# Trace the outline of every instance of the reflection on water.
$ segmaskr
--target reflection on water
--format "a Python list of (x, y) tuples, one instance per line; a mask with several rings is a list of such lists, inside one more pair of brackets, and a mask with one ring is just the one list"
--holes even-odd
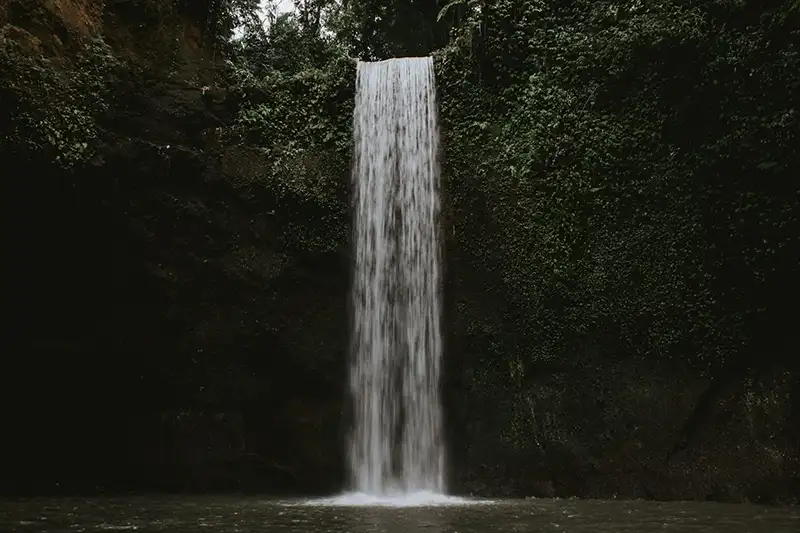
[(797, 533), (800, 529), (800, 509), (705, 503), (616, 502), (565, 500), (540, 500), (481, 502), (473, 504), (392, 507), (388, 505), (344, 505), (329, 501), (277, 501), (253, 498), (220, 497), (136, 498), (76, 499), (39, 499), (20, 501), (0, 501), (0, 531), (12, 533), (64, 533), (121, 531), (187, 533), (275, 533), (279, 532), (318, 533), (405, 533), (417, 531), (428, 533), (560, 532), (569, 533), (607, 532), (782, 533)]

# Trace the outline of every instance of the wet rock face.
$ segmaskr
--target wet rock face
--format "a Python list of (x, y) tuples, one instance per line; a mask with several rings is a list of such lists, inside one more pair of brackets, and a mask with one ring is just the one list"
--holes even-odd
[(213, 129), (223, 127), (231, 121), (236, 110), (235, 105), (228, 96), (228, 90), (176, 80), (139, 80), (133, 79), (122, 82), (115, 92), (116, 104), (105, 119), (110, 129), (116, 136), (141, 137), (153, 142), (183, 144), (200, 149), (204, 148), (203, 134)]

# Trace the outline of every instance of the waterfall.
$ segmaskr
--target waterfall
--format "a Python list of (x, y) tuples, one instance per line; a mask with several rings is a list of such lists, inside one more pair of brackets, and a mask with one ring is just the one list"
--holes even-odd
[(353, 175), (355, 197), (354, 232), (355, 261), (352, 294), (351, 390), (354, 402), (355, 423), (349, 444), (349, 460), (355, 491), (380, 495), (423, 491), (439, 493), (444, 491), (444, 447), (442, 435), (442, 415), (439, 386), (442, 353), (440, 288), (442, 277), (439, 218), (438, 128), (432, 58), (427, 57), (358, 63), (354, 126), (355, 157)]

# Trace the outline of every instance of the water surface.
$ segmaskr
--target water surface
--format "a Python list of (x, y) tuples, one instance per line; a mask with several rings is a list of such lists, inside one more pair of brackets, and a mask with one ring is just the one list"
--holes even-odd
[(800, 531), (800, 509), (728, 504), (584, 501), (574, 500), (525, 500), (486, 502), (475, 504), (446, 504), (410, 507), (321, 505), (307, 505), (301, 501), (281, 501), (244, 497), (153, 497), (85, 499), (37, 499), (21, 501), (0, 501), (0, 531), (11, 533), (64, 533), (117, 531), (193, 533), (271, 533), (276, 532), (353, 533), (396, 533), (423, 532), (427, 533), (562, 532), (638, 532), (796, 533)]

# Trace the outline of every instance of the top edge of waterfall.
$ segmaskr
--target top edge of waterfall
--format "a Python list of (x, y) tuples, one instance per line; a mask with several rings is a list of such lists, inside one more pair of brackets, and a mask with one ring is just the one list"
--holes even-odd
[(382, 60), (372, 61), (356, 60), (360, 64), (378, 64), (392, 62), (396, 61), (419, 60), (423, 60), (432, 59), (432, 56), (410, 56), (406, 57), (400, 57), (384, 59)]

